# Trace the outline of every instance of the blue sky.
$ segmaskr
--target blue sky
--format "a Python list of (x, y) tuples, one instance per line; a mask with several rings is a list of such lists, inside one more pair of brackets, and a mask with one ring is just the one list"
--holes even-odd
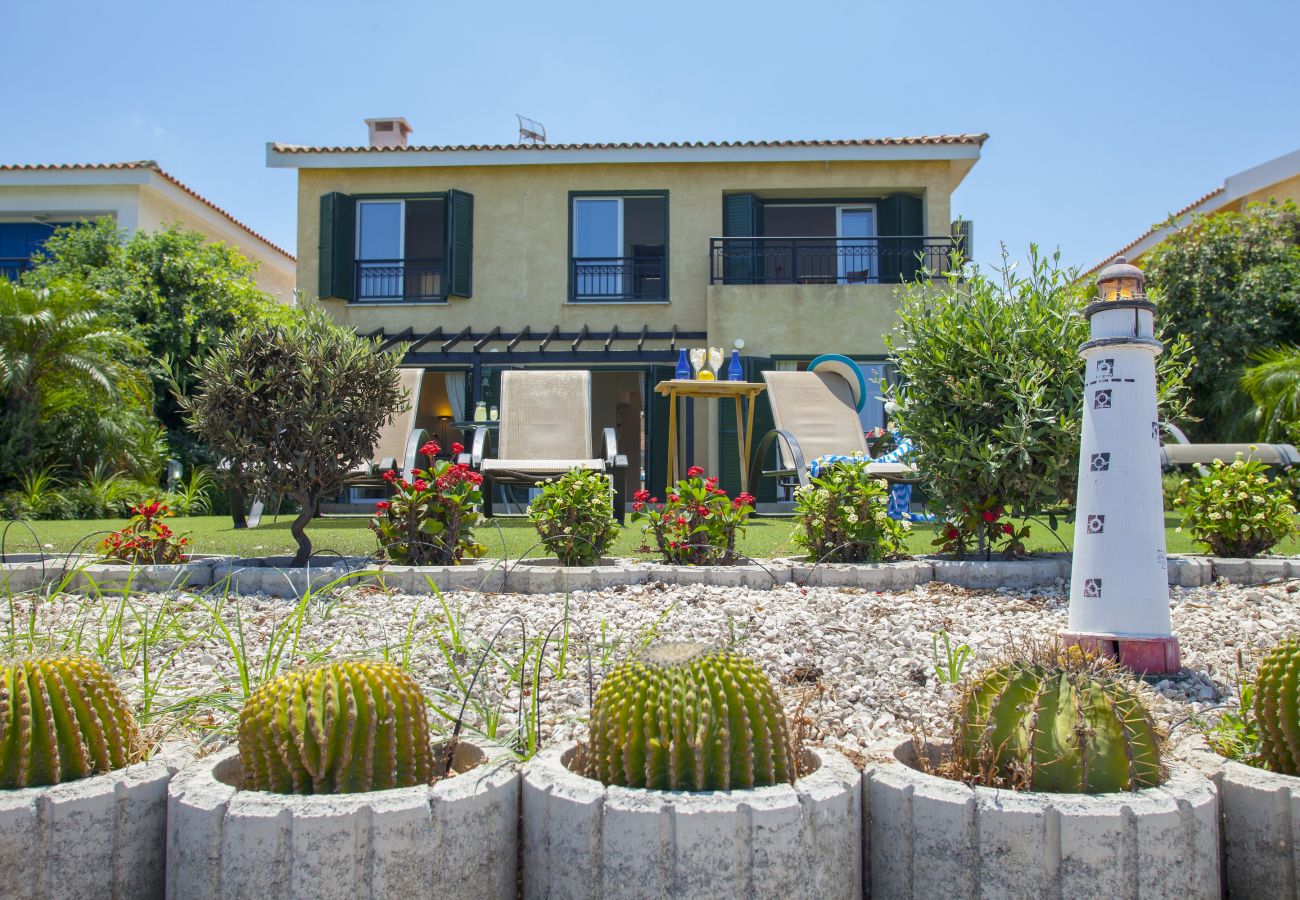
[(954, 213), (975, 220), (977, 257), (992, 261), (1001, 241), (1021, 256), (1030, 241), (1061, 249), (1065, 262), (1089, 265), (1236, 172), (1300, 147), (1300, 111), (1294, 77), (1300, 3), (1290, 2), (969, 2), (666, 2), (645, 3), (355, 2), (99, 3), (6, 3), (3, 79), (10, 89), (0, 140), (0, 162), (114, 161), (149, 158), (274, 240), (293, 249), (295, 231), (294, 172), (265, 169), (264, 145), (269, 140), (321, 144), (364, 144), (366, 116), (405, 115), (421, 143), (512, 142), (517, 111), (542, 120), (554, 141), (839, 138), (987, 131), (984, 155), (954, 198)]

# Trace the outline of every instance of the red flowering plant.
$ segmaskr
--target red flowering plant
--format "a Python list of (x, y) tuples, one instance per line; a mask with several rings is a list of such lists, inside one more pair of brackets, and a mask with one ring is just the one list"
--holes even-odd
[[(481, 557), (487, 548), (473, 540), (473, 529), (484, 520), (480, 511), (482, 476), (465, 465), (435, 458), (441, 448), (431, 440), (418, 451), (431, 460), (427, 469), (413, 469), (411, 483), (391, 469), (382, 476), (393, 488), (391, 499), (376, 504), (376, 513), (370, 524), (379, 539), (379, 556), (398, 563), (412, 565), (456, 565), (466, 558)], [(463, 446), (458, 443), (451, 446), (453, 459), (463, 452)]]
[(991, 496), (974, 507), (962, 505), (958, 515), (950, 517), (941, 527), (941, 534), (931, 543), (942, 552), (962, 558), (990, 559), (995, 552), (1006, 559), (1022, 558), (1029, 555), (1025, 542), (1031, 533), (1028, 524), (1018, 529), (1009, 521), (1004, 520), (1007, 510)]
[(109, 535), (98, 546), (99, 555), (106, 561), (140, 564), (172, 564), (184, 562), (188, 559), (187, 547), (190, 542), (188, 537), (176, 534), (163, 520), (173, 515), (170, 508), (156, 499), (131, 507), (132, 517), (124, 528)]
[[(642, 525), (644, 538), (652, 535), (665, 563), (683, 565), (731, 565), (736, 563), (735, 544), (738, 531), (743, 534), (748, 520), (754, 511), (754, 497), (743, 492), (732, 498), (718, 486), (716, 477), (703, 478), (703, 468), (695, 466), (688, 469), (686, 478), (678, 481), (667, 494), (667, 502), (663, 503), (643, 489), (634, 494), (632, 522)], [(650, 552), (649, 544), (643, 543), (641, 552)]]

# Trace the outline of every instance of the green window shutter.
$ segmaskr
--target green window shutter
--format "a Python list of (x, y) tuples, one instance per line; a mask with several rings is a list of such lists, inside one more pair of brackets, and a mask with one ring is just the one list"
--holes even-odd
[[(764, 436), (774, 429), (775, 423), (767, 393), (765, 391), (757, 396), (754, 417), (753, 444), (752, 451), (756, 451), (759, 444)], [(746, 381), (763, 383), (762, 372), (776, 369), (774, 361), (769, 358), (750, 358), (746, 360)], [(770, 503), (777, 501), (776, 478), (760, 478), (756, 498), (760, 502)], [(776, 467), (776, 456), (766, 462), (756, 462), (751, 459), (750, 464), (758, 471)], [(772, 453), (776, 454), (776, 445), (774, 441)]]
[(466, 192), (451, 189), (448, 193), (446, 204), (447, 218), (444, 269), (444, 290), (446, 295), (467, 298), (472, 296), (473, 221), (473, 196)]
[(719, 410), (718, 473), (720, 486), (733, 497), (744, 487), (740, 482), (740, 471), (738, 453), (739, 430), (737, 426), (734, 401), (728, 396), (719, 401)]
[[(736, 194), (723, 197), (723, 236), (728, 237), (758, 236), (761, 231), (761, 205), (757, 197), (751, 194)], [(728, 242), (725, 246), (723, 263), (724, 283), (747, 284), (756, 282), (756, 276), (761, 270), (758, 264), (757, 243)]]
[(318, 285), (318, 297), (334, 297), (350, 301), (354, 299), (356, 225), (355, 200), (345, 193), (333, 192), (321, 196)]
[(654, 388), (660, 381), (673, 379), (675, 367), (666, 365), (649, 366), (646, 375), (646, 453), (645, 457), (646, 487), (652, 495), (664, 500), (666, 493), (665, 487), (667, 475), (668, 447), (669, 398), (655, 392)]
[[(880, 238), (917, 237), (923, 234), (923, 214), (921, 198), (902, 194), (895, 194), (884, 198), (877, 205), (877, 233)], [(886, 240), (882, 242), (879, 268), (881, 283), (896, 283), (913, 279), (921, 265), (918, 255), (924, 249), (920, 239), (913, 241)]]

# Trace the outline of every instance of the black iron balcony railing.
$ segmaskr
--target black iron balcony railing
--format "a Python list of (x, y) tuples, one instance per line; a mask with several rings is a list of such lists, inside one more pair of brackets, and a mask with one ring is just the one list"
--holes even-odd
[(390, 260), (361, 260), (356, 262), (356, 302), (402, 301), (407, 302), (445, 302), (443, 287), (443, 259), (394, 259)]
[(664, 257), (572, 258), (571, 263), (571, 279), (574, 301), (581, 302), (621, 300), (626, 301), (656, 301), (665, 299)]
[(710, 239), (710, 274), (712, 284), (895, 284), (912, 280), (921, 269), (940, 272), (949, 270), (957, 244), (953, 237), (901, 236), (862, 238), (809, 237), (716, 237)]
[(22, 273), (33, 267), (30, 258), (22, 257), (0, 257), (0, 278), (11, 281), (17, 281)]

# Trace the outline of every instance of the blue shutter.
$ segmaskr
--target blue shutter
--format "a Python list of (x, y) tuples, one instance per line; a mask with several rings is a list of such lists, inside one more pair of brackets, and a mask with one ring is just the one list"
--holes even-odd
[(333, 192), (321, 196), (318, 284), (318, 296), (323, 297), (333, 297), (351, 301), (355, 299), (355, 260), (356, 224), (355, 200), (345, 193)]
[(448, 194), (446, 204), (447, 209), (446, 246), (444, 266), (445, 293), (449, 296), (468, 298), (472, 296), (473, 214), (473, 196), (466, 192), (451, 189)]
[[(880, 282), (885, 283), (896, 283), (913, 279), (921, 265), (919, 255), (923, 249), (923, 243), (919, 238), (923, 233), (923, 212), (921, 199), (910, 195), (897, 194), (886, 197), (878, 203), (878, 237), (885, 239), (880, 242)], [(909, 237), (917, 239), (900, 241), (898, 237)]]

